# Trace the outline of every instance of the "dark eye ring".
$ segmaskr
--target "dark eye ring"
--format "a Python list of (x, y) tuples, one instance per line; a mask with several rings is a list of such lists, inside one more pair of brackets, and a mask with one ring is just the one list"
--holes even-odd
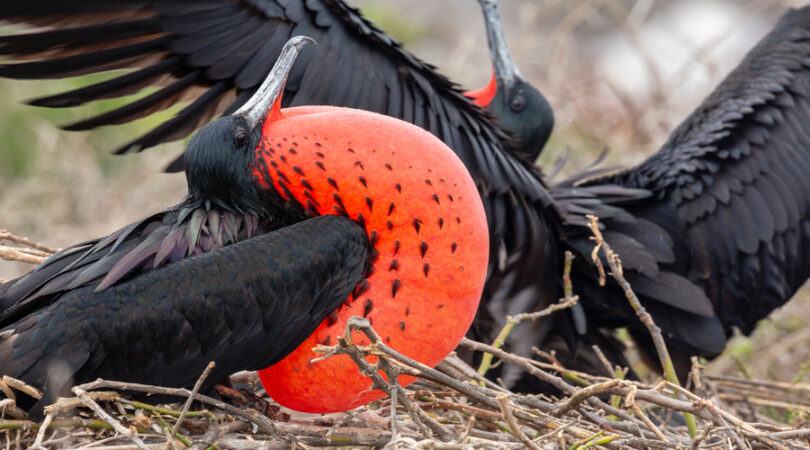
[(525, 107), (526, 101), (525, 96), (521, 93), (517, 93), (513, 98), (510, 105), (511, 109), (515, 112), (519, 112)]
[(246, 140), (247, 140), (247, 136), (245, 132), (241, 130), (240, 130), (235, 133), (233, 140), (236, 146), (240, 147), (245, 144)]

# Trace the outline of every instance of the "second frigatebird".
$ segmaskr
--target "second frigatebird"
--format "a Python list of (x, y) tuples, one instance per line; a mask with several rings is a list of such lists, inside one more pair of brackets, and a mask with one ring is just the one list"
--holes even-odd
[[(611, 184), (649, 191), (651, 196), (622, 204), (627, 215), (606, 229), (604, 235), (625, 261), (625, 274), (664, 333), (680, 375), (686, 375), (693, 355), (713, 357), (719, 354), (736, 328), (749, 335), (759, 321), (790, 299), (810, 274), (810, 190), (803, 181), (810, 172), (810, 133), (806, 125), (810, 116), (810, 7), (788, 10), (772, 30), (673, 133), (658, 152), (637, 167), (590, 181), (580, 176), (578, 188), (585, 190)], [(581, 271), (574, 271), (574, 285), (582, 295), (589, 326), (610, 330), (625, 326), (647, 355), (655, 355), (648, 333), (625, 302), (623, 293), (615, 284), (601, 289), (586, 264)], [(504, 96), (478, 94), (472, 96), (495, 115), (499, 124), (519, 141), (531, 141), (551, 125), (544, 110), (546, 100), (532, 96), (522, 113), (502, 114)], [(500, 80), (519, 72), (509, 56), (495, 0), (478, 0), (482, 7), (496, 76), (490, 90), (510, 92)], [(568, 241), (585, 255), (593, 244), (580, 238)], [(546, 336), (540, 334), (531, 340), (538, 346)], [(621, 234), (632, 226), (635, 232)], [(540, 147), (546, 140), (536, 140)]]
[[(382, 396), (345, 356), (312, 363), (314, 343), (329, 343), (343, 334), (349, 316), (366, 316), (389, 345), (425, 363), (436, 364), (453, 349), (471, 324), (483, 285), (488, 256), (486, 219), (474, 183), (456, 156), (434, 136), (408, 123), (364, 111), (325, 107), (280, 108), (281, 92), (295, 57), (308, 39), (296, 37), (287, 44), (269, 78), (239, 110), (204, 127), (191, 139), (185, 157), (189, 193), (184, 203), (132, 224), (107, 237), (72, 246), (54, 256), (27, 275), (0, 286), (0, 372), (45, 389), (47, 395), (34, 409), (72, 385), (100, 377), (173, 386), (191, 386), (209, 360), (218, 363), (205, 385), (209, 386), (236, 370), (271, 368), (261, 376), (267, 390), (281, 404), (309, 412), (342, 411)], [(413, 146), (422, 153), (418, 161), (407, 156)]]

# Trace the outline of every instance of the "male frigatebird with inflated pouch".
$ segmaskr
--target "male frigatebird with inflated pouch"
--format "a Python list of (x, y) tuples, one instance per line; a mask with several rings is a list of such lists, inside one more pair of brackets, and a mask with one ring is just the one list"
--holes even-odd
[[(626, 276), (665, 335), (678, 370), (684, 376), (691, 366), (691, 355), (713, 356), (721, 352), (735, 328), (748, 335), (759, 321), (788, 300), (810, 275), (810, 192), (804, 181), (810, 170), (810, 62), (810, 7), (787, 11), (774, 28), (673, 133), (657, 153), (637, 167), (591, 181), (581, 174), (573, 178), (583, 190), (610, 184), (650, 191), (650, 197), (623, 203), (627, 216), (611, 224), (603, 233), (609, 243), (620, 250)], [(520, 143), (533, 141), (540, 147), (546, 142), (535, 137), (546, 133), (550, 123), (542, 95), (525, 96), (523, 110), (506, 112), (511, 84), (502, 82), (520, 73), (508, 53), (495, 0), (478, 0), (483, 9), (495, 75), (488, 89), (471, 93), (474, 100), (495, 115), (497, 122)], [(607, 329), (625, 326), (645, 353), (655, 354), (648, 332), (629, 309), (617, 284), (601, 289), (592, 270), (574, 271), (574, 285), (584, 298), (582, 302), (590, 325)], [(586, 241), (571, 240), (583, 255), (593, 246)], [(517, 75), (517, 84), (533, 90)]]
[[(432, 366), (452, 351), (471, 323), (481, 294), (488, 257), (486, 217), (474, 184), (458, 158), (436, 137), (406, 122), (364, 111), (332, 107), (279, 108), (282, 89), (296, 55), (310, 39), (299, 37), (289, 41), (267, 80), (240, 109), (203, 127), (191, 140), (184, 155), (189, 194), (181, 204), (130, 225), (106, 237), (76, 245), (53, 256), (29, 274), (0, 286), (0, 372), (46, 390), (46, 396), (33, 410), (75, 384), (101, 378), (173, 386), (191, 386), (209, 361), (217, 362), (203, 389), (236, 371), (270, 368), (262, 373), (263, 386), (280, 403), (303, 411), (322, 412), (345, 410), (382, 396), (344, 355), (313, 363), (312, 346), (337, 342), (351, 316), (365, 316), (389, 346)], [(418, 148), (420, 159), (409, 157)]]

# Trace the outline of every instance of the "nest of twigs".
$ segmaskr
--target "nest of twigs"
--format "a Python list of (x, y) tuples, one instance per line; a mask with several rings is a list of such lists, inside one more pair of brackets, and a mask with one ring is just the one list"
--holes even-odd
[[(329, 351), (350, 355), (390, 397), (347, 413), (318, 416), (289, 415), (241, 393), (230, 393), (228, 402), (191, 391), (100, 380), (74, 388), (77, 398), (63, 399), (47, 409), (47, 417), (41, 422), (17, 419), (0, 419), (0, 444), (7, 448), (73, 448), (82, 446), (102, 449), (187, 448), (303, 448), (315, 446), (409, 448), (718, 448), (805, 448), (810, 445), (810, 428), (805, 428), (804, 413), (810, 410), (810, 385), (703, 376), (700, 365), (691, 372), (692, 392), (665, 381), (652, 385), (617, 378), (613, 379), (568, 371), (554, 361), (538, 361), (507, 353), (493, 346), (465, 339), (460, 345), (473, 350), (491, 352), (496, 358), (513, 363), (566, 393), (558, 399), (514, 393), (490, 381), (453, 355), (435, 368), (429, 368), (386, 347), (362, 318), (349, 324), (371, 338), (372, 345), (358, 348), (347, 337)], [(120, 391), (178, 395), (178, 399), (193, 397), (196, 401), (161, 406), (127, 399)], [(420, 379), (406, 389), (386, 382), (378, 371), (390, 374), (410, 374)], [(682, 415), (690, 412), (696, 419), (697, 433), (692, 437)], [(25, 387), (6, 379), (4, 392)], [(6, 415), (14, 412), (13, 400), (2, 401)], [(365, 355), (377, 356), (375, 365), (366, 361)], [(579, 387), (564, 381), (576, 379)]]
[[(344, 335), (335, 346), (317, 348), (325, 356), (347, 354), (388, 398), (343, 414), (307, 415), (281, 411), (262, 391), (254, 374), (242, 373), (235, 380), (254, 385), (254, 392), (244, 393), (220, 386), (217, 398), (197, 392), (214, 363), (206, 370), (192, 390), (99, 380), (72, 388), (76, 397), (62, 399), (47, 408), (42, 422), (27, 420), (14, 401), (17, 391), (36, 396), (36, 389), (4, 376), (0, 388), (6, 398), (0, 401), (0, 446), (7, 448), (83, 448), (110, 449), (187, 448), (212, 449), (338, 447), (433, 448), (451, 449), (484, 448), (763, 448), (789, 449), (810, 447), (810, 428), (805, 421), (810, 409), (810, 384), (706, 376), (695, 359), (686, 388), (677, 383), (661, 334), (624, 279), (619, 258), (602, 239), (594, 217), (590, 225), (595, 237), (594, 261), (604, 277), (603, 260), (610, 267), (609, 274), (626, 290), (628, 300), (648, 327), (659, 352), (666, 379), (651, 384), (623, 379), (626, 371), (602, 361), (617, 376), (610, 378), (567, 370), (550, 354), (537, 350), (535, 360), (500, 349), (511, 328), (521, 320), (533, 320), (576, 303), (568, 276), (572, 257), (566, 257), (565, 298), (545, 310), (510, 318), (493, 345), (463, 339), (460, 346), (483, 354), (481, 367), (474, 368), (452, 355), (433, 369), (388, 348), (365, 319), (351, 318)], [(516, 393), (483, 377), (494, 359), (517, 365), (526, 372), (562, 392), (560, 399)], [(121, 392), (177, 396), (179, 404), (162, 405), (132, 400)], [(363, 333), (372, 344), (363, 347), (353, 344), (353, 331)], [(395, 381), (399, 375), (410, 375), (419, 379), (405, 389)]]

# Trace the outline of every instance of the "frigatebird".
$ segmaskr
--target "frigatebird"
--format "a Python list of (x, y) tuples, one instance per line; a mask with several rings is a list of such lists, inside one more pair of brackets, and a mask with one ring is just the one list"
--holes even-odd
[[(646, 232), (627, 233), (634, 241), (625, 250), (625, 274), (641, 297), (653, 290), (669, 290), (666, 272), (686, 278), (703, 291), (711, 303), (700, 302), (701, 310), (683, 310), (690, 292), (682, 292), (670, 302), (643, 302), (664, 331), (681, 375), (690, 368), (690, 355), (713, 357), (720, 353), (736, 328), (748, 336), (759, 321), (790, 299), (810, 274), (810, 191), (803, 181), (810, 168), (810, 76), (810, 7), (787, 11), (771, 31), (673, 133), (657, 153), (637, 167), (587, 181), (579, 177), (583, 187), (611, 184), (650, 191), (650, 197), (625, 203), (622, 208), (638, 222), (655, 225)], [(488, 89), (467, 94), (494, 115), (499, 125), (521, 142), (534, 140), (539, 147), (546, 143), (534, 137), (546, 133), (551, 123), (545, 111), (547, 103), (540, 94), (528, 97), (522, 113), (513, 109), (510, 114), (500, 114), (509, 104), (510, 86), (515, 83), (532, 92), (509, 55), (495, 0), (478, 0), (483, 10), (495, 75)], [(625, 327), (648, 354), (654, 352), (648, 333), (628, 308), (621, 308), (622, 291), (598, 288), (593, 279), (582, 278), (588, 271), (577, 271), (574, 283), (583, 295), (589, 324), (599, 328)], [(634, 248), (649, 248), (661, 248), (656, 260), (633, 257)], [(607, 241), (622, 242), (608, 227)], [(580, 243), (583, 252), (590, 247)]]
[[(303, 52), (301, 63), (293, 69), (284, 99), (286, 105), (317, 103), (350, 106), (383, 113), (409, 121), (435, 134), (457, 153), (473, 177), (484, 202), (490, 229), (491, 258), (486, 288), (474, 329), (483, 336), (498, 328), (507, 314), (540, 308), (558, 299), (562, 250), (572, 249), (579, 255), (574, 277), (580, 290), (589, 292), (578, 307), (558, 315), (556, 320), (526, 325), (510, 334), (510, 346), (527, 353), (550, 332), (560, 333), (567, 341), (595, 336), (594, 325), (611, 329), (634, 319), (623, 298), (612, 291), (596, 289), (584, 214), (599, 215), (606, 237), (621, 256), (644, 303), (672, 320), (660, 322), (669, 337), (704, 355), (716, 354), (725, 344), (725, 334), (715, 308), (716, 294), (679, 267), (689, 263), (666, 228), (641, 215), (642, 206), (664, 201), (663, 191), (682, 196), (672, 187), (655, 191), (606, 183), (546, 185), (539, 171), (512, 150), (512, 139), (525, 132), (511, 128), (506, 117), (496, 121), (462, 96), (457, 87), (403, 49), (401, 45), (368, 22), (357, 11), (339, 0), (278, 1), (266, 0), (125, 2), (116, 0), (100, 3), (81, 0), (30, 4), (0, 1), (0, 16), (9, 21), (44, 26), (46, 30), (0, 38), (0, 54), (28, 61), (0, 66), (0, 76), (15, 78), (57, 78), (118, 68), (137, 69), (106, 81), (31, 102), (40, 106), (71, 107), (102, 98), (120, 97), (151, 85), (159, 89), (116, 110), (67, 126), (75, 130), (130, 121), (187, 98), (192, 102), (174, 118), (121, 149), (138, 150), (184, 136), (218, 112), (236, 110), (255, 89), (284, 40), (294, 32), (305, 32), (323, 44)], [(686, 181), (689, 174), (676, 171), (691, 164), (718, 171), (736, 159), (705, 161), (702, 153), (682, 151), (675, 158), (684, 161), (661, 166)], [(703, 120), (723, 129), (748, 110), (710, 113)], [(776, 277), (772, 282), (784, 286), (777, 301), (784, 302), (794, 290), (794, 279), (805, 279), (804, 264), (795, 263), (796, 276), (783, 282)], [(694, 200), (713, 202), (705, 190), (687, 194)], [(790, 186), (791, 199), (805, 199), (798, 184)], [(785, 123), (794, 123), (802, 108), (789, 109)], [(744, 90), (729, 91), (729, 103), (746, 97)], [(742, 275), (738, 272), (725, 278), (733, 286)], [(768, 272), (747, 270), (757, 281)], [(756, 296), (759, 290), (740, 289), (741, 294)], [(747, 204), (747, 196), (737, 197), (733, 204)], [(733, 257), (719, 256), (738, 270)], [(739, 233), (744, 237), (750, 228), (745, 223)], [(788, 84), (794, 77), (776, 77)], [(703, 173), (700, 180), (719, 174)], [(769, 135), (757, 137), (765, 144)], [(542, 145), (527, 152), (534, 155)]]
[[(129, 225), (106, 237), (75, 245), (57, 254), (26, 275), (0, 286), (0, 372), (46, 390), (47, 396), (32, 407), (35, 411), (72, 385), (100, 377), (169, 386), (191, 386), (210, 360), (217, 364), (204, 389), (233, 372), (266, 368), (262, 383), (277, 402), (303, 411), (322, 412), (346, 410), (382, 396), (350, 361), (338, 356), (314, 363), (313, 345), (333, 343), (343, 334), (349, 316), (365, 316), (389, 345), (426, 364), (434, 365), (451, 352), (471, 324), (482, 291), (488, 258), (488, 234), (484, 211), (472, 179), (454, 153), (427, 131), (390, 117), (346, 108), (315, 106), (280, 109), (281, 94), (296, 55), (309, 38), (296, 37), (286, 45), (270, 75), (253, 96), (236, 111), (205, 126), (192, 138), (184, 155), (189, 192), (183, 203)], [(407, 155), (412, 146), (420, 149), (419, 161)]]

